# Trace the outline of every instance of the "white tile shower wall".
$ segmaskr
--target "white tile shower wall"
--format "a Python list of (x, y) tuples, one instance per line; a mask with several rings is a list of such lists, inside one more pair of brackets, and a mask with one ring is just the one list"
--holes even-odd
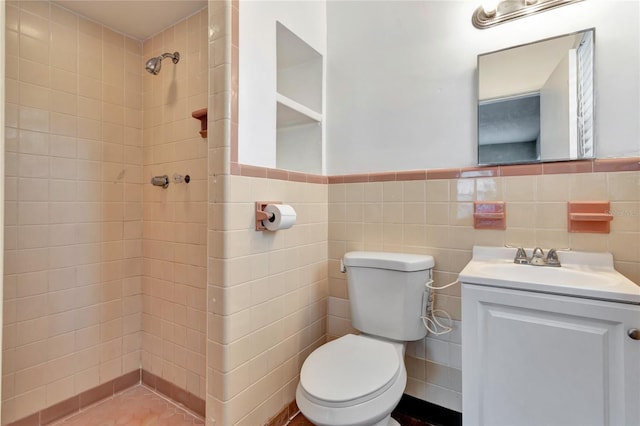
[[(339, 270), (340, 257), (349, 250), (379, 250), (431, 254), (435, 259), (434, 279), (437, 286), (452, 282), (470, 258), (473, 245), (498, 245), (509, 244), (530, 247), (570, 247), (574, 250), (613, 252), (616, 268), (636, 283), (640, 282), (640, 173), (636, 172), (599, 173), (440, 180), (356, 183), (329, 185), (329, 266), (328, 333), (330, 339), (351, 332), (345, 276)], [(460, 286), (456, 285), (437, 293), (436, 306), (447, 310), (454, 319), (454, 334), (438, 337), (429, 336), (422, 341), (409, 344), (406, 358), (409, 375), (407, 394), (456, 410), (461, 411), (460, 386)], [(566, 202), (570, 200), (611, 200), (611, 209), (614, 217), (611, 234), (571, 234), (567, 232)], [(507, 230), (473, 230), (473, 200), (503, 200), (507, 202)]]
[[(207, 419), (218, 412), (216, 421), (225, 424), (263, 424), (294, 400), (301, 364), (311, 351), (325, 342), (327, 279), (327, 185), (322, 185), (226, 175), (222, 184), (226, 187), (225, 203), (216, 205), (210, 218), (210, 255), (209, 318), (210, 354), (219, 354), (209, 359), (209, 391), (213, 408)], [(292, 205), (298, 214), (296, 225), (289, 229), (272, 232), (255, 230), (255, 200), (279, 200)], [(215, 241), (219, 231), (224, 239)]]
[[(143, 147), (141, 155), (143, 170), (143, 257), (142, 368), (203, 399), (206, 395), (205, 376), (206, 328), (206, 275), (207, 177), (207, 140), (199, 136), (200, 122), (190, 116), (192, 111), (207, 107), (207, 95), (208, 45), (207, 40), (208, 14), (206, 8), (168, 28), (143, 43), (144, 60), (168, 52), (180, 52), (180, 61), (175, 65), (168, 59), (164, 60), (161, 72), (155, 76), (145, 72), (143, 80)], [(157, 175), (168, 175), (172, 182), (167, 189), (149, 185), (150, 178)], [(190, 175), (190, 183), (174, 183), (173, 174)]]
[(3, 424), (19, 419), (128, 372), (139, 368), (142, 258), (142, 44), (74, 14), (48, 1), (12, 1), (1, 4), (6, 8), (6, 194), (2, 419)]

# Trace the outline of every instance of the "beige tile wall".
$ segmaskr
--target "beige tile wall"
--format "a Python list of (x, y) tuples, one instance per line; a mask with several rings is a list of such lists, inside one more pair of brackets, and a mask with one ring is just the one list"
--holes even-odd
[[(301, 365), (308, 354), (325, 341), (327, 294), (327, 186), (323, 185), (235, 176), (226, 176), (220, 180), (226, 194), (225, 203), (215, 205), (210, 222), (212, 244), (210, 248), (209, 321), (209, 391), (208, 420), (227, 425), (252, 425), (263, 424), (294, 400)], [(255, 230), (255, 204), (256, 200), (280, 200), (293, 206), (298, 214), (297, 224), (290, 229), (273, 232)]]
[[(207, 107), (208, 73), (208, 58), (207, 39), (208, 15), (207, 8), (179, 22), (144, 42), (143, 55), (145, 60), (163, 53), (179, 51), (181, 58), (175, 66), (170, 59), (163, 59), (161, 73), (154, 75), (144, 72), (144, 91), (143, 150), (142, 154), (143, 170), (143, 270), (142, 367), (203, 399), (205, 395), (206, 301), (207, 141), (199, 135), (200, 122), (190, 116), (193, 111)], [(152, 176), (165, 174), (172, 178), (175, 174), (190, 175), (190, 183), (171, 184), (165, 189), (147, 184)]]
[(140, 43), (71, 13), (47, 1), (15, 1), (6, 3), (6, 137), (6, 194), (2, 424), (18, 419), (139, 367), (142, 257), (142, 47)]
[[(209, 227), (208, 278), (207, 425), (253, 425), (264, 424), (294, 400), (301, 364), (311, 350), (325, 342), (327, 279), (327, 185), (303, 183), (229, 175), (232, 140), (237, 136), (237, 60), (237, 3), (209, 1), (211, 31), (209, 41), (210, 60), (209, 135)], [(255, 201), (278, 200), (292, 205), (298, 213), (298, 222), (293, 228), (275, 232), (255, 231)]]
[[(340, 336), (351, 331), (345, 276), (339, 272), (339, 260), (345, 252), (352, 250), (378, 250), (422, 253), (433, 255), (436, 262), (434, 274), (436, 286), (452, 282), (470, 258), (473, 245), (499, 245), (508, 244), (529, 247), (541, 246), (591, 251), (611, 251), (615, 257), (615, 268), (640, 285), (640, 172), (617, 172), (556, 175), (466, 179), (338, 184), (329, 185), (329, 277), (328, 334), (330, 338)], [(428, 338), (409, 345), (407, 355), (409, 378), (407, 394), (461, 411), (460, 349), (459, 321), (455, 321), (455, 332), (441, 338)], [(568, 200), (611, 200), (611, 209), (614, 217), (611, 234), (571, 234), (567, 233), (566, 204)], [(505, 231), (473, 230), (473, 200), (505, 200), (507, 205), (507, 227)], [(455, 320), (460, 320), (460, 285), (438, 292), (436, 305), (449, 312)]]

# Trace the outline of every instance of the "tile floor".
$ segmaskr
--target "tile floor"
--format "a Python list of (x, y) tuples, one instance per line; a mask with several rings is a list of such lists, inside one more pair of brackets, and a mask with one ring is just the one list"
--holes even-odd
[[(52, 424), (51, 426), (184, 426), (205, 425), (204, 419), (189, 412), (143, 385), (137, 385), (125, 391), (90, 407), (78, 413)], [(403, 426), (432, 426), (428, 423), (411, 417), (404, 413), (394, 412), (393, 417)], [(289, 426), (313, 426), (310, 422), (300, 413), (289, 423)]]
[(51, 426), (117, 426), (121, 425), (130, 426), (182, 426), (205, 425), (205, 420), (191, 413), (142, 385), (137, 385), (129, 389), (65, 419), (56, 422)]

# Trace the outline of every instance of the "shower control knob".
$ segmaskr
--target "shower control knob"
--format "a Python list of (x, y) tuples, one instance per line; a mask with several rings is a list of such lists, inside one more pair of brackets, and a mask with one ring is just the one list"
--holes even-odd
[(185, 175), (184, 180), (184, 182), (188, 184), (190, 181), (190, 177), (189, 175)]
[(640, 340), (640, 330), (635, 328), (631, 328), (633, 329), (629, 329), (627, 333), (630, 338), (636, 340)]
[(155, 186), (160, 186), (166, 189), (169, 185), (169, 178), (166, 174), (161, 176), (155, 176), (151, 178), (151, 184)]

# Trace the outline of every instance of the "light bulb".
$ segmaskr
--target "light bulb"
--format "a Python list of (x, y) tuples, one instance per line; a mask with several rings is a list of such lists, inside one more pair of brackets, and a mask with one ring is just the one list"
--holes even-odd
[(487, 0), (483, 1), (482, 6), (484, 13), (487, 17), (491, 17), (495, 15), (497, 10), (498, 4), (500, 0)]

